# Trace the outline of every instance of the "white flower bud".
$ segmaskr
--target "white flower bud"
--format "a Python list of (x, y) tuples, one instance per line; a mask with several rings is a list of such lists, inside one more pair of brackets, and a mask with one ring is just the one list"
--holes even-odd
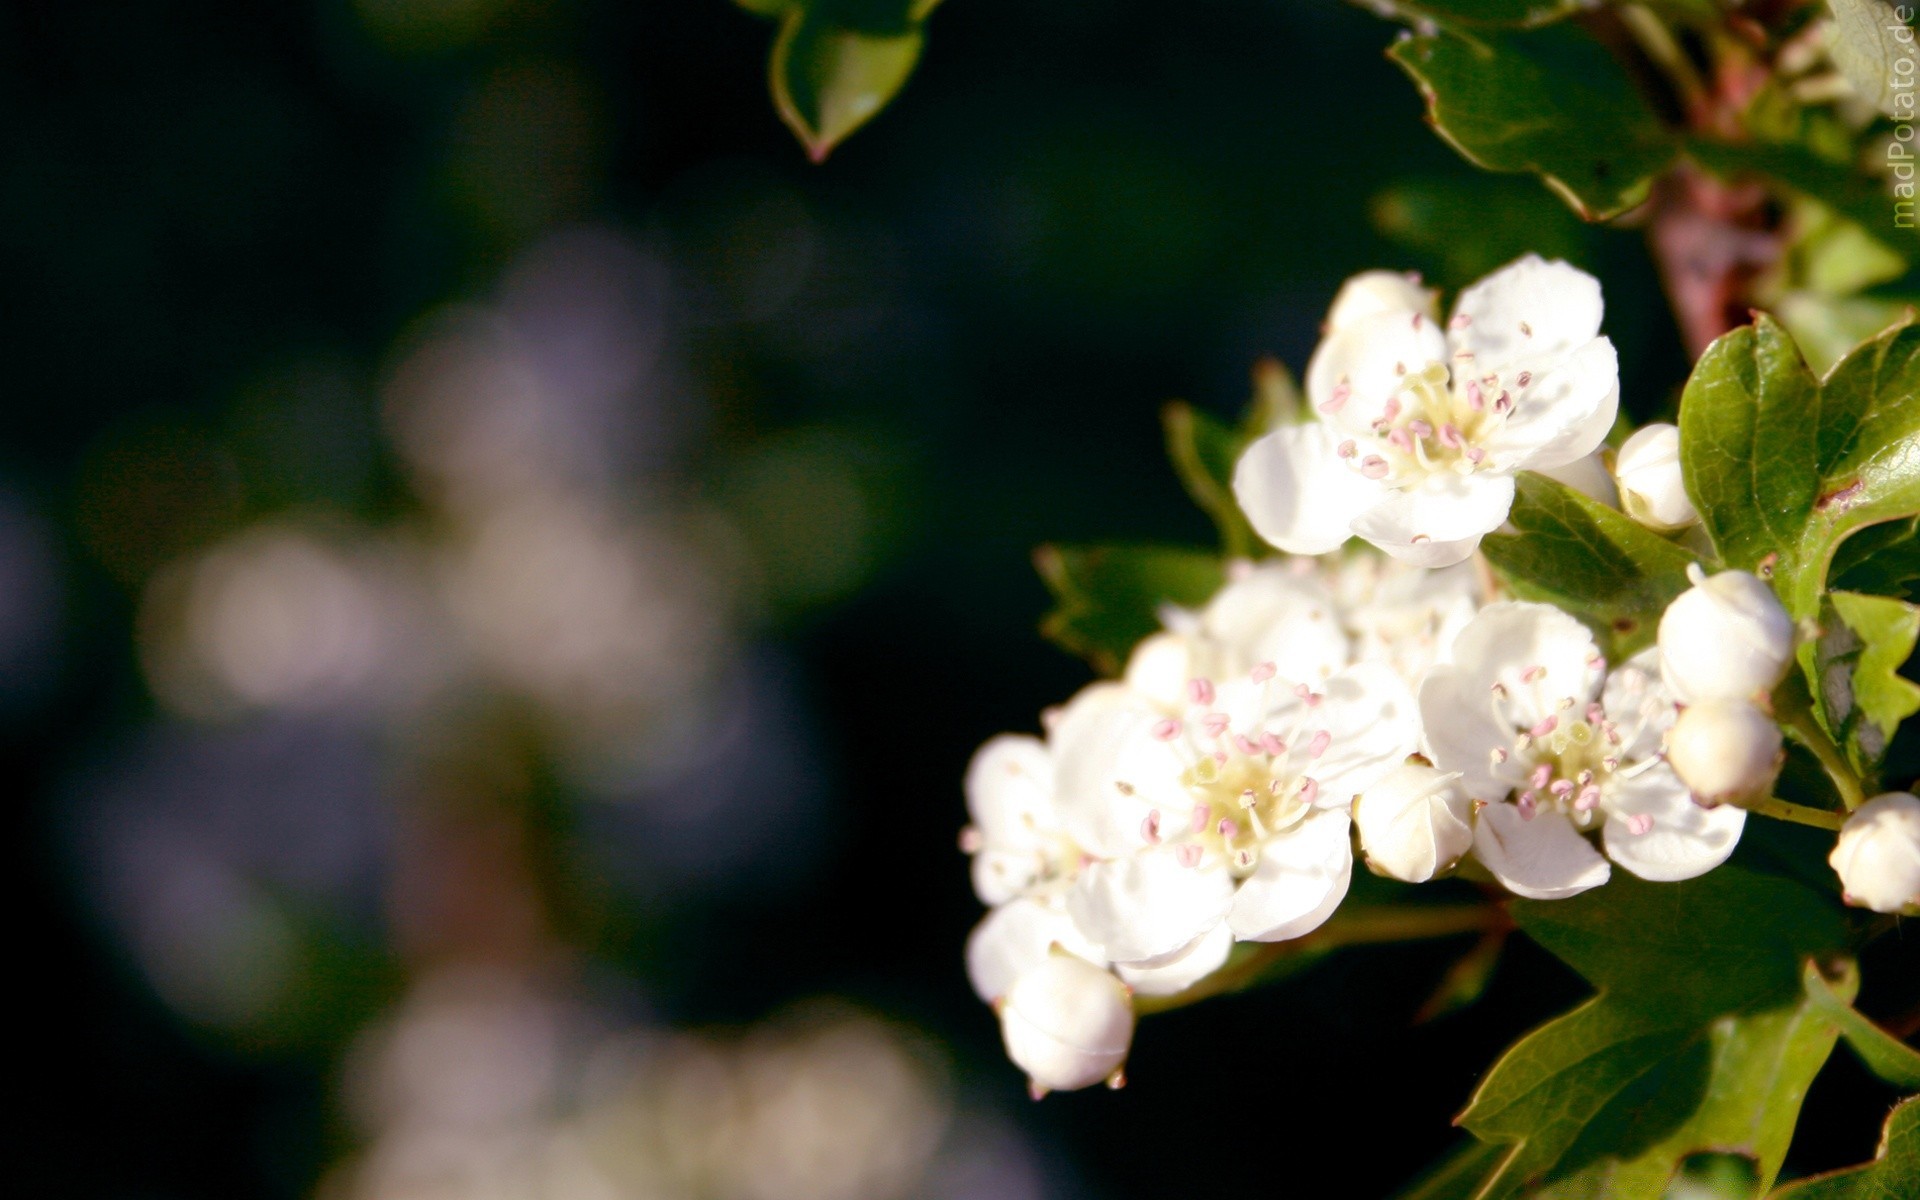
[(1186, 638), (1174, 633), (1162, 632), (1151, 635), (1140, 642), (1131, 653), (1125, 671), (1124, 680), (1129, 687), (1158, 704), (1177, 709), (1184, 703), (1184, 691), (1188, 680), (1194, 675), (1192, 650)]
[(1671, 602), (1659, 623), (1658, 642), (1663, 680), (1683, 704), (1712, 700), (1746, 700), (1769, 691), (1782, 679), (1794, 650), (1794, 624), (1767, 584), (1744, 571), (1725, 571), (1709, 578), (1689, 567), (1696, 585)]
[(1356, 799), (1353, 815), (1369, 865), (1377, 871), (1408, 882), (1425, 882), (1458, 860), (1472, 845), (1471, 804), (1458, 782), (1460, 775), (1417, 764), (1404, 764), (1367, 789)]
[(1920, 797), (1903, 792), (1882, 794), (1865, 803), (1849, 817), (1828, 860), (1839, 876), (1847, 902), (1879, 912), (1920, 914)]
[(1384, 270), (1372, 270), (1350, 277), (1342, 286), (1329, 310), (1325, 328), (1330, 332), (1343, 328), (1365, 319), (1387, 313), (1420, 313), (1430, 320), (1436, 316), (1434, 291), (1421, 286), (1417, 277)]
[(1116, 1077), (1130, 1049), (1134, 1020), (1128, 989), (1114, 975), (1079, 958), (1057, 954), (1019, 975), (1007, 992), (1000, 1012), (1003, 1038), (1010, 1059), (1027, 1074), (1036, 1097), (1050, 1090), (1074, 1090)]
[(1670, 766), (1697, 798), (1707, 803), (1738, 802), (1763, 794), (1770, 788), (1777, 771), (1782, 747), (1781, 730), (1765, 713), (1743, 701), (1712, 701), (1686, 707), (1668, 733), (1667, 756)]
[(1699, 515), (1685, 490), (1680, 459), (1680, 432), (1675, 424), (1655, 423), (1638, 430), (1621, 446), (1614, 466), (1625, 511), (1641, 524), (1666, 533), (1698, 523)]
[(1570, 462), (1550, 468), (1535, 468), (1538, 472), (1608, 507), (1618, 509), (1620, 505), (1620, 496), (1613, 477), (1608, 471), (1598, 451)]

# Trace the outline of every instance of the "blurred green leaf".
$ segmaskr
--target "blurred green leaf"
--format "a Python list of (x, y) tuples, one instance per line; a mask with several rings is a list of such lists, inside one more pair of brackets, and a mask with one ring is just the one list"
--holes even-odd
[(1909, 1098), (1896, 1107), (1887, 1120), (1875, 1161), (1796, 1182), (1774, 1191), (1769, 1200), (1909, 1200), (1920, 1195), (1920, 1097)]
[(1618, 511), (1543, 475), (1526, 471), (1517, 478), (1516, 497), (1508, 519), (1518, 532), (1490, 534), (1481, 548), (1497, 571), (1521, 598), (1552, 603), (1605, 631), (1618, 657), (1648, 642), (1666, 605), (1689, 585), (1684, 572), (1695, 556)]
[(1040, 626), (1043, 635), (1071, 653), (1082, 656), (1104, 675), (1118, 675), (1135, 643), (1161, 627), (1159, 612), (1164, 605), (1196, 606), (1207, 600), (1224, 581), (1223, 568), (1217, 555), (1185, 548), (1150, 546), (1067, 547), (1047, 545), (1035, 552), (1035, 566), (1057, 603)]
[(1920, 248), (1920, 233), (1895, 226), (1893, 203), (1884, 183), (1861, 174), (1844, 163), (1834, 162), (1801, 145), (1773, 142), (1736, 143), (1696, 137), (1686, 141), (1686, 156), (1712, 175), (1731, 182), (1759, 176), (1822, 203), (1848, 219), (1875, 240), (1907, 257)]
[[(1907, 1090), (1920, 1090), (1920, 1053), (1870, 1021), (1855, 1009), (1811, 962), (1803, 968), (1803, 982), (1808, 995), (1815, 1005), (1837, 1029), (1866, 1066), (1878, 1077), (1895, 1086)], [(1842, 987), (1850, 993), (1858, 985), (1849, 979)]]
[(1225, 552), (1231, 557), (1249, 557), (1260, 544), (1234, 498), (1231, 483), (1234, 467), (1253, 434), (1243, 428), (1237, 429), (1183, 402), (1172, 402), (1163, 409), (1162, 416), (1168, 455), (1180, 480), (1195, 503), (1215, 522)]
[(1561, 203), (1527, 180), (1478, 175), (1461, 178), (1414, 179), (1397, 182), (1375, 196), (1369, 205), (1372, 224), (1384, 237), (1410, 250), (1450, 289), (1462, 288), (1528, 252), (1580, 262), (1586, 258), (1587, 227)]
[[(1699, 1151), (1735, 1152), (1755, 1159), (1763, 1184), (1770, 1185), (1780, 1169), (1806, 1088), (1830, 1053), (1838, 1032), (1804, 990), (1800, 971), (1805, 960), (1830, 961), (1845, 953), (1847, 924), (1826, 897), (1790, 881), (1725, 866), (1699, 878), (1679, 883), (1648, 883), (1621, 872), (1605, 886), (1564, 901), (1515, 901), (1512, 914), (1521, 928), (1597, 987), (1595, 999), (1532, 1032), (1508, 1051), (1486, 1076), (1459, 1122), (1483, 1139), (1512, 1146), (1475, 1196), (1493, 1200), (1541, 1183), (1616, 1200), (1661, 1197), (1683, 1160)], [(1852, 974), (1846, 974), (1839, 995), (1850, 1004)]]
[(1478, 1194), (1482, 1184), (1508, 1152), (1504, 1146), (1470, 1137), (1406, 1189), (1395, 1196), (1393, 1200), (1470, 1200)]
[(1428, 21), (1449, 24), (1507, 27), (1533, 27), (1560, 20), (1583, 7), (1579, 0), (1359, 0), (1363, 6), (1377, 12), (1384, 10), (1408, 22)]
[(1492, 171), (1537, 173), (1587, 220), (1601, 220), (1621, 213), (1645, 200), (1654, 178), (1666, 168), (1675, 154), (1675, 142), (1626, 72), (1604, 47), (1575, 25), (1563, 24), (1526, 32), (1477, 34), (1471, 38), (1445, 31), (1400, 42), (1388, 52), (1422, 88), (1433, 127), (1471, 161)]
[(817, 164), (843, 140), (878, 113), (897, 95), (916, 65), (925, 42), (925, 21), (939, 0), (735, 0), (746, 9), (783, 20), (771, 57), (770, 83), (777, 110)]
[(1830, 615), (1823, 623), (1823, 633), (1812, 649), (1823, 713), (1829, 729), (1846, 748), (1856, 770), (1869, 777), (1874, 774), (1899, 723), (1920, 709), (1920, 685), (1899, 676), (1899, 669), (1913, 652), (1920, 629), (1920, 608), (1896, 599), (1836, 591), (1830, 594)]
[(1908, 87), (1895, 87), (1896, 64), (1914, 55), (1915, 39), (1909, 24), (1897, 18), (1894, 5), (1883, 0), (1826, 0), (1833, 20), (1827, 32), (1827, 44), (1834, 63), (1859, 93), (1885, 115), (1900, 120), (1911, 120), (1916, 116), (1915, 99), (1911, 84), (1912, 62), (1907, 61)]
[[(1821, 382), (1808, 370), (1789, 334), (1763, 313), (1755, 323), (1723, 335), (1706, 350), (1684, 389), (1679, 415), (1685, 480), (1720, 557), (1728, 566), (1771, 572), (1775, 588), (1795, 618), (1817, 617), (1834, 550), (1854, 531), (1878, 522), (1905, 519), (1920, 511), (1920, 326), (1904, 324), (1857, 347)], [(1811, 647), (1802, 650), (1811, 670)]]

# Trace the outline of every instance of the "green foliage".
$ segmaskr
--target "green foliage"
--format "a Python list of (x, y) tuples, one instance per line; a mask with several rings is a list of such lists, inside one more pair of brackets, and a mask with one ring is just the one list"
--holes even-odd
[(1844, 541), (1836, 552), (1830, 574), (1831, 586), (1839, 589), (1920, 602), (1920, 515), (1903, 520), (1888, 522), (1863, 529)]
[(1388, 52), (1422, 88), (1433, 127), (1471, 161), (1492, 171), (1537, 173), (1587, 219), (1600, 220), (1624, 212), (1647, 198), (1653, 181), (1674, 160), (1675, 142), (1626, 72), (1605, 48), (1572, 24), (1558, 24), (1534, 31), (1464, 34), (1446, 30), (1401, 41)]
[(1374, 197), (1369, 208), (1373, 226), (1386, 238), (1414, 253), (1435, 282), (1457, 291), (1528, 252), (1579, 262), (1587, 260), (1590, 230), (1561, 203), (1526, 179), (1485, 175), (1462, 178), (1413, 179), (1396, 182)]
[(940, 0), (735, 0), (743, 8), (782, 21), (770, 62), (770, 85), (777, 110), (817, 163), (824, 160), (834, 147), (883, 109), (899, 92), (916, 65), (924, 45), (926, 20)]
[(1838, 961), (1847, 943), (1847, 926), (1828, 898), (1790, 881), (1728, 866), (1684, 883), (1646, 883), (1618, 871), (1608, 885), (1565, 901), (1515, 903), (1513, 914), (1520, 927), (1600, 989), (1595, 999), (1524, 1037), (1489, 1071), (1460, 1122), (1482, 1140), (1510, 1144), (1511, 1150), (1472, 1195), (1490, 1200), (1545, 1182), (1567, 1195), (1586, 1194), (1625, 1200), (1660, 1197), (1683, 1160), (1701, 1150), (1733, 1151), (1753, 1157), (1766, 1185), (1779, 1171), (1807, 1087), (1830, 1052), (1838, 1031), (1802, 985), (1802, 963)]
[(1386, 0), (1385, 6), (1397, 16), (1408, 21), (1432, 21), (1450, 24), (1516, 28), (1540, 26), (1564, 18), (1582, 7), (1576, 0)]
[(1827, 42), (1835, 64), (1859, 92), (1886, 116), (1909, 121), (1916, 116), (1912, 87), (1903, 89), (1894, 87), (1897, 64), (1914, 54), (1915, 42), (1911, 29), (1903, 31), (1891, 5), (1880, 0), (1826, 0), (1833, 21)]
[(1515, 501), (1509, 519), (1518, 532), (1491, 534), (1482, 541), (1482, 551), (1520, 598), (1553, 603), (1605, 632), (1618, 658), (1651, 641), (1664, 606), (1689, 586), (1684, 569), (1696, 560), (1691, 553), (1621, 513), (1543, 475), (1527, 472), (1518, 476)]
[(1227, 554), (1238, 557), (1252, 556), (1260, 544), (1234, 498), (1231, 483), (1235, 464), (1251, 437), (1248, 429), (1237, 429), (1183, 402), (1172, 402), (1163, 409), (1162, 416), (1168, 454), (1181, 481), (1192, 499), (1213, 520)]
[(1775, 1191), (1770, 1200), (1907, 1200), (1920, 1195), (1920, 1097), (1913, 1097), (1896, 1106), (1886, 1123), (1875, 1161), (1795, 1183)]
[(1877, 1076), (1896, 1087), (1909, 1090), (1920, 1089), (1920, 1053), (1870, 1021), (1851, 1006), (1842, 993), (1850, 994), (1858, 985), (1850, 977), (1843, 979), (1841, 989), (1831, 984), (1814, 964), (1808, 962), (1803, 971), (1803, 982), (1810, 1000), (1828, 1021), (1833, 1024), (1866, 1066)]
[(1036, 567), (1056, 602), (1041, 625), (1042, 634), (1069, 652), (1085, 657), (1102, 674), (1117, 676), (1134, 644), (1160, 627), (1159, 610), (1166, 604), (1192, 606), (1204, 603), (1223, 583), (1223, 569), (1216, 555), (1186, 548), (1146, 546), (1047, 547), (1035, 551)]
[(1871, 779), (1900, 721), (1920, 710), (1920, 686), (1898, 674), (1920, 635), (1920, 608), (1899, 600), (1837, 591), (1829, 595), (1830, 612), (1820, 639), (1810, 648), (1819, 684), (1820, 709), (1835, 737), (1844, 743), (1854, 768)]
[(1770, 571), (1777, 591), (1795, 618), (1816, 617), (1834, 550), (1854, 531), (1881, 521), (1902, 520), (1920, 511), (1920, 326), (1904, 325), (1887, 331), (1848, 354), (1822, 381), (1810, 373), (1791, 338), (1777, 322), (1763, 314), (1754, 323), (1726, 334), (1708, 347), (1687, 383), (1680, 408), (1684, 478), (1721, 559), (1730, 567)]

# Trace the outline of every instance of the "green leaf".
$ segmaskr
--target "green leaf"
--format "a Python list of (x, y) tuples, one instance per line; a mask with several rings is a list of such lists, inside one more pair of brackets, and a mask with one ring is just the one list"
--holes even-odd
[(1831, 569), (1830, 582), (1834, 588), (1910, 601), (1920, 601), (1920, 515), (1904, 520), (1884, 523), (1866, 528), (1847, 538), (1837, 550)]
[(1213, 520), (1228, 556), (1249, 557), (1259, 544), (1235, 500), (1231, 485), (1233, 469), (1249, 439), (1244, 433), (1185, 403), (1172, 402), (1162, 412), (1167, 452), (1176, 472), (1192, 499)]
[(1577, 0), (1383, 0), (1360, 0), (1364, 7), (1377, 12), (1383, 9), (1410, 23), (1436, 22), (1447, 25), (1482, 26), (1517, 28), (1535, 27), (1560, 20), (1583, 7)]
[(1916, 233), (1896, 226), (1890, 196), (1884, 184), (1847, 166), (1822, 157), (1806, 146), (1780, 142), (1730, 142), (1698, 137), (1686, 142), (1687, 156), (1709, 173), (1733, 183), (1754, 176), (1765, 178), (1830, 207), (1875, 241), (1905, 256), (1916, 251)]
[(1811, 375), (1787, 331), (1763, 313), (1754, 324), (1731, 331), (1710, 345), (1687, 382), (1679, 409), (1685, 482), (1720, 558), (1729, 566), (1772, 574), (1775, 589), (1796, 619), (1817, 617), (1834, 549), (1852, 532), (1880, 521), (1901, 520), (1920, 512), (1920, 326), (1909, 324), (1888, 330), (1849, 353), (1822, 381)]
[[(1889, 117), (1910, 122), (1917, 115), (1911, 77), (1916, 44), (1912, 29), (1895, 15), (1895, 6), (1882, 0), (1826, 0), (1833, 19), (1826, 40), (1834, 62), (1861, 96)], [(1906, 88), (1895, 87), (1895, 76), (1902, 59), (1906, 60)]]
[(1837, 591), (1828, 596), (1832, 612), (1810, 653), (1819, 683), (1820, 706), (1829, 728), (1845, 745), (1856, 770), (1870, 777), (1883, 759), (1888, 744), (1902, 720), (1920, 710), (1920, 686), (1898, 674), (1911, 654), (1920, 635), (1920, 608), (1901, 600)]
[(1541, 474), (1524, 471), (1516, 480), (1516, 497), (1509, 518), (1517, 533), (1493, 533), (1482, 541), (1482, 551), (1507, 583), (1521, 598), (1552, 603), (1608, 632), (1616, 656), (1628, 653), (1651, 640), (1664, 607), (1690, 585), (1684, 572), (1695, 556), (1616, 510)]
[(1591, 232), (1563, 203), (1525, 179), (1479, 174), (1461, 177), (1421, 178), (1397, 181), (1373, 198), (1369, 207), (1372, 224), (1383, 236), (1414, 253), (1418, 264), (1429, 268), (1429, 279), (1457, 291), (1529, 252), (1578, 262), (1588, 260)]
[(770, 85), (777, 110), (816, 163), (823, 161), (833, 148), (884, 108), (898, 93), (916, 66), (925, 42), (925, 22), (940, 0), (735, 0), (742, 9), (782, 20), (771, 56)]
[(1802, 987), (1801, 964), (1841, 958), (1848, 937), (1845, 921), (1827, 897), (1789, 881), (1728, 866), (1683, 883), (1647, 883), (1619, 871), (1606, 886), (1564, 901), (1516, 901), (1512, 914), (1520, 927), (1600, 989), (1595, 999), (1523, 1037), (1489, 1072), (1459, 1122), (1483, 1140), (1512, 1144), (1476, 1197), (1505, 1197), (1541, 1183), (1558, 1184), (1555, 1194), (1607, 1196), (1613, 1200), (1660, 1197), (1685, 1158), (1702, 1151), (1736, 1152), (1754, 1158), (1764, 1185), (1770, 1185), (1780, 1169), (1806, 1088), (1827, 1057), (1838, 1034)]
[(1887, 1120), (1876, 1159), (1870, 1163), (1795, 1182), (1774, 1192), (1769, 1200), (1909, 1200), (1920, 1195), (1920, 1097), (1911, 1097), (1897, 1106)]
[(1042, 634), (1070, 652), (1086, 658), (1104, 675), (1118, 675), (1135, 643), (1160, 628), (1159, 612), (1164, 605), (1196, 606), (1205, 602), (1224, 582), (1221, 561), (1211, 553), (1183, 548), (1150, 546), (1042, 547), (1035, 553), (1035, 565), (1057, 604), (1041, 625)]
[(1508, 1152), (1500, 1145), (1469, 1138), (1406, 1189), (1395, 1196), (1393, 1200), (1469, 1200), (1477, 1194), (1483, 1181)]
[(1878, 1077), (1903, 1090), (1920, 1090), (1920, 1053), (1867, 1019), (1843, 997), (1857, 991), (1857, 979), (1851, 978), (1851, 967), (1839, 990), (1830, 984), (1815, 965), (1810, 962), (1803, 969), (1803, 983), (1810, 1000), (1828, 1021), (1833, 1024), (1866, 1066)]
[(1412, 76), (1427, 100), (1430, 123), (1471, 162), (1497, 172), (1535, 172), (1588, 220), (1607, 219), (1639, 204), (1647, 197), (1653, 180), (1673, 159), (1676, 144), (1627, 73), (1603, 46), (1573, 24), (1559, 24), (1528, 32), (1461, 35), (1446, 31), (1398, 42), (1388, 53)]

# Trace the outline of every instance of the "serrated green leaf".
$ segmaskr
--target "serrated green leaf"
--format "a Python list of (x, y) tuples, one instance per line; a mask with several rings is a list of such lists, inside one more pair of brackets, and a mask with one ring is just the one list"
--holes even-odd
[(1524, 472), (1517, 478), (1515, 500), (1508, 519), (1518, 532), (1490, 534), (1482, 541), (1482, 551), (1514, 592), (1522, 598), (1552, 603), (1608, 632), (1616, 655), (1630, 653), (1651, 639), (1664, 606), (1690, 585), (1684, 572), (1695, 556), (1618, 511), (1538, 473)]
[(1834, 549), (1855, 529), (1920, 513), (1920, 326), (1903, 324), (1863, 344), (1837, 364), (1823, 382), (1811, 374), (1784, 328), (1762, 313), (1753, 325), (1734, 330), (1710, 345), (1686, 384), (1680, 407), (1683, 473), (1719, 557), (1729, 566), (1771, 572), (1775, 588), (1795, 618), (1817, 617)]
[(1552, 23), (1576, 12), (1582, 7), (1578, 0), (1358, 0), (1372, 11), (1385, 11), (1410, 23), (1435, 22), (1448, 25), (1526, 28)]
[(1042, 634), (1070, 652), (1086, 658), (1104, 675), (1118, 675), (1135, 643), (1160, 628), (1159, 612), (1164, 605), (1196, 606), (1208, 600), (1224, 581), (1223, 567), (1217, 555), (1185, 548), (1145, 546), (1107, 546), (1085, 547), (1042, 546), (1035, 554), (1035, 565), (1057, 604), (1042, 623)]
[(1903, 1090), (1920, 1090), (1920, 1052), (1874, 1024), (1856, 1010), (1844, 996), (1857, 991), (1857, 981), (1849, 977), (1843, 980), (1840, 989), (1831, 984), (1814, 964), (1810, 962), (1803, 969), (1803, 985), (1815, 1006), (1829, 1022), (1833, 1024), (1866, 1066), (1878, 1077)]
[[(1826, 42), (1834, 62), (1860, 95), (1884, 114), (1897, 120), (1911, 120), (1916, 116), (1915, 97), (1911, 84), (1916, 43), (1912, 28), (1896, 16), (1894, 5), (1883, 0), (1826, 0), (1832, 19)], [(1896, 71), (1905, 59), (1907, 88), (1895, 87)]]
[(1920, 638), (1920, 608), (1896, 599), (1836, 591), (1829, 595), (1833, 619), (1823, 622), (1823, 634), (1812, 648), (1822, 710), (1830, 730), (1844, 743), (1855, 768), (1871, 779), (1900, 721), (1920, 710), (1920, 686), (1898, 674)]
[(1623, 68), (1603, 46), (1575, 25), (1558, 24), (1531, 31), (1462, 36), (1448, 31), (1401, 41), (1388, 52), (1414, 79), (1427, 100), (1430, 123), (1469, 160), (1494, 172), (1535, 172), (1589, 220), (1607, 219), (1639, 204), (1674, 157), (1676, 143)]
[(1684, 1158), (1702, 1150), (1734, 1152), (1754, 1158), (1764, 1184), (1771, 1184), (1781, 1165), (1807, 1085), (1828, 1056), (1838, 1033), (1803, 991), (1801, 963), (1839, 959), (1846, 944), (1846, 923), (1827, 897), (1787, 880), (1724, 867), (1677, 885), (1648, 883), (1618, 872), (1608, 885), (1562, 902), (1516, 901), (1512, 912), (1519, 926), (1600, 989), (1595, 999), (1523, 1037), (1488, 1073), (1460, 1122), (1478, 1137), (1513, 1147), (1475, 1196), (1492, 1200), (1542, 1183), (1619, 1200), (1660, 1197)]
[(1920, 1097), (1912, 1097), (1899, 1104), (1887, 1119), (1875, 1161), (1789, 1184), (1773, 1192), (1768, 1200), (1909, 1200), (1920, 1195)]

